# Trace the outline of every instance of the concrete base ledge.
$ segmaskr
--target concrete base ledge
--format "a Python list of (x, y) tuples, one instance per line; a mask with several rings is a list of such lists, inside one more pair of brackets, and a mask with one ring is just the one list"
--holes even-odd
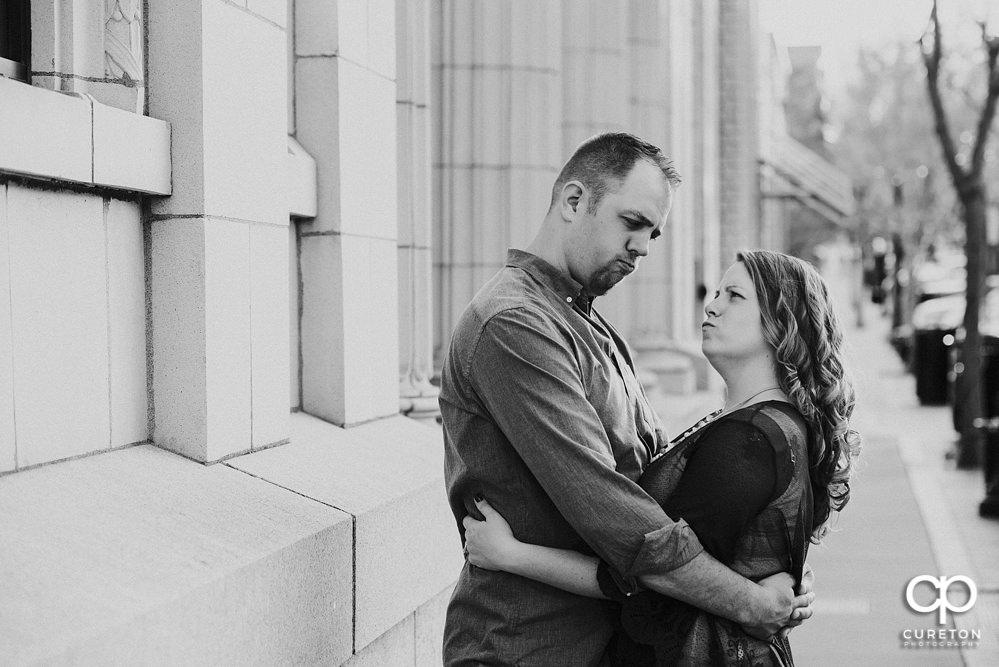
[(206, 467), (152, 446), (142, 446), (26, 471), (0, 479), (0, 601), (0, 652), (6, 664), (278, 664), (296, 656), (304, 663), (331, 662), (350, 653), (350, 645), (330, 629), (351, 625), (351, 517), (223, 466)]
[(361, 649), (413, 613), (415, 609), (453, 583), (464, 561), (457, 530), (446, 500), (443, 478), (443, 452), (441, 428), (402, 417), (387, 418), (345, 430), (303, 413), (292, 414), (292, 444), (229, 460), (228, 465), (355, 516), (356, 581), (355, 652)]
[(462, 564), (457, 532), (444, 499), (439, 430), (400, 417), (344, 430), (304, 415), (295, 416), (292, 443), (207, 467), (148, 444), (0, 477), (0, 654), (5, 664), (180, 664), (203, 665), (342, 664), (367, 645), (385, 652), (393, 632), (405, 637), (408, 653), (433, 651), (441, 639), (400, 632), (400, 626), (437, 634), (447, 589)]

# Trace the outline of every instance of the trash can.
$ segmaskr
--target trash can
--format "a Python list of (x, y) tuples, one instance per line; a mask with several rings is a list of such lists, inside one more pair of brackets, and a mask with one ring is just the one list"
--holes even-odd
[(916, 378), (916, 394), (921, 404), (946, 404), (948, 399), (948, 371), (951, 365), (949, 349), (954, 340), (956, 329), (960, 326), (964, 313), (964, 295), (949, 295), (929, 299), (918, 304), (913, 308), (911, 320), (912, 332), (911, 338), (912, 344), (908, 367)]
[(926, 329), (914, 331), (912, 338), (911, 365), (916, 381), (916, 395), (922, 405), (941, 405), (947, 403), (948, 391), (949, 341), (953, 339), (955, 329)]

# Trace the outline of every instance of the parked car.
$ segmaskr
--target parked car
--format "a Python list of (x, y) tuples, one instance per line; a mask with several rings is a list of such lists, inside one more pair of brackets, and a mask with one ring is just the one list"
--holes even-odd
[[(984, 379), (982, 400), (984, 415), (989, 416), (999, 416), (999, 276), (989, 276), (985, 295), (982, 301), (979, 320), (979, 329), (981, 337), (982, 373)], [(959, 324), (956, 328), (953, 336), (947, 340), (948, 350), (947, 401), (951, 405), (952, 419), (955, 430), (959, 430), (966, 401), (962, 397), (961, 389), (964, 377), (963, 346), (966, 335), (963, 325)], [(964, 313), (964, 296), (960, 300), (960, 315), (963, 320)]]
[(925, 261), (914, 268), (912, 280), (913, 292), (917, 303), (940, 297), (961, 294), (965, 293), (966, 278), (965, 257), (961, 255), (947, 255), (934, 261)]
[[(946, 366), (946, 351), (941, 347), (940, 339), (953, 331), (963, 318), (966, 280), (965, 258), (961, 255), (950, 253), (940, 255), (934, 260), (921, 262), (912, 269), (911, 278), (907, 274), (900, 277), (911, 291), (915, 305), (908, 321), (902, 322), (891, 331), (890, 342), (908, 367), (920, 378), (920, 373), (926, 372), (926, 360), (930, 361), (929, 379), (919, 383), (921, 400), (926, 392), (926, 403), (943, 403), (946, 399), (944, 394)], [(915, 357), (914, 352), (918, 345), (920, 357)], [(932, 301), (933, 305), (923, 305)], [(890, 276), (887, 280), (890, 288)]]

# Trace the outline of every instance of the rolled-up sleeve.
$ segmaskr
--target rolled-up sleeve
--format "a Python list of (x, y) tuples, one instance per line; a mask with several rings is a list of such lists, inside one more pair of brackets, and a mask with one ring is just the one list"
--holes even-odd
[(631, 479), (618, 473), (605, 427), (587, 396), (578, 350), (570, 334), (560, 331), (551, 319), (526, 307), (500, 312), (483, 325), (467, 361), (466, 378), (503, 433), (567, 522), (599, 556), (625, 577), (667, 572), (688, 562), (703, 550), (695, 534), (684, 521), (674, 521)]

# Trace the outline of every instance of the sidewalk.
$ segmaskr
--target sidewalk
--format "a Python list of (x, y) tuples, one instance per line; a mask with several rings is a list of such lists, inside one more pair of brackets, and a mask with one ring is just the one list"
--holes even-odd
[[(945, 457), (955, 440), (949, 407), (920, 406), (915, 395), (914, 380), (888, 342), (889, 323), (869, 303), (865, 305), (864, 328), (853, 327), (847, 332), (848, 358), (858, 386), (856, 424), (866, 442), (854, 479), (852, 500), (823, 544), (811, 550), (809, 559), (817, 574), (815, 618), (793, 634), (795, 653), (800, 665), (874, 664), (879, 665), (998, 665), (999, 657), (999, 521), (978, 517), (978, 504), (985, 495), (982, 470), (960, 471)], [(948, 616), (956, 630), (981, 630), (980, 644), (973, 648), (902, 648), (902, 631), (938, 629), (936, 615), (913, 612), (905, 601), (905, 588), (912, 578), (923, 574), (937, 576), (967, 575), (978, 585), (978, 601), (968, 613)], [(930, 604), (929, 589), (920, 589), (919, 603)], [(963, 602), (956, 587), (951, 593), (955, 606)]]
[[(814, 617), (791, 635), (796, 664), (803, 666), (880, 665), (966, 665), (970, 667), (999, 665), (999, 520), (978, 517), (978, 504), (985, 495), (982, 470), (960, 471), (945, 456), (955, 439), (948, 407), (922, 407), (915, 398), (914, 381), (887, 340), (889, 324), (868, 302), (862, 329), (847, 321), (848, 360), (859, 390), (855, 426), (864, 435), (864, 449), (853, 478), (851, 501), (821, 545), (811, 547), (809, 561), (816, 573)], [(904, 597), (908, 582), (916, 576), (969, 576), (978, 586), (978, 603), (967, 613), (948, 615), (948, 626), (937, 626), (937, 614), (911, 611)], [(903, 648), (904, 630), (924, 631), (950, 627), (960, 631), (981, 631), (978, 646), (971, 648)], [(717, 398), (706, 394), (677, 400), (667, 396), (656, 401), (670, 433), (676, 432), (717, 404)], [(925, 606), (937, 598), (928, 584), (920, 584), (916, 600)], [(955, 607), (964, 601), (958, 585), (950, 593)]]

